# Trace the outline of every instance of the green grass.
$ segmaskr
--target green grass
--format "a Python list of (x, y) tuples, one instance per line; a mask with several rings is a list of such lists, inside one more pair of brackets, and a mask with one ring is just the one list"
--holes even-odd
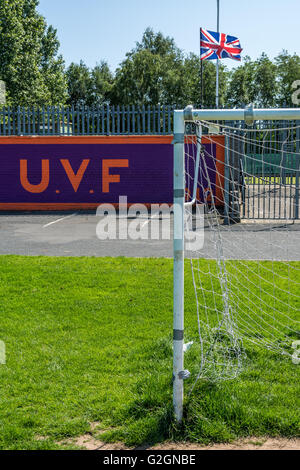
[[(184, 439), (203, 443), (228, 441), (245, 436), (299, 436), (299, 369), (290, 359), (255, 348), (247, 347), (247, 359), (243, 373), (235, 380), (217, 384), (200, 381), (186, 404), (183, 426), (176, 428), (172, 416), (172, 261), (165, 259), (54, 258), (40, 257), (2, 256), (0, 260), (0, 302), (1, 308), (0, 339), (6, 343), (7, 363), (0, 366), (0, 449), (54, 449), (61, 446), (57, 443), (68, 437), (78, 436), (89, 431), (91, 422), (97, 421), (105, 431), (100, 440), (122, 440), (128, 445), (157, 442), (167, 439)], [(191, 280), (186, 283), (186, 311), (187, 337), (191, 338), (196, 330), (195, 303)], [(187, 366), (193, 368), (195, 357), (192, 352), (187, 354)], [(186, 382), (187, 392), (192, 382)], [(187, 278), (191, 274), (187, 265)], [(39, 436), (47, 437), (40, 441)]]

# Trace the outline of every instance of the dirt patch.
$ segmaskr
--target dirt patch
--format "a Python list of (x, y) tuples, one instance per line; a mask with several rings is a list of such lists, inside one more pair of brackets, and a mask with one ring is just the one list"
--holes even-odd
[(91, 422), (90, 425), (90, 432), (78, 437), (65, 439), (57, 443), (60, 445), (66, 446), (70, 445), (82, 448), (88, 450), (130, 450), (130, 448), (125, 446), (124, 443), (119, 442), (115, 443), (108, 443), (101, 441), (101, 434), (102, 434), (110, 429), (103, 429), (103, 428), (100, 422)]
[(202, 446), (198, 444), (188, 443), (168, 443), (160, 444), (154, 447), (149, 448), (151, 449), (160, 450), (300, 450), (300, 439), (294, 439), (292, 440), (280, 438), (270, 438), (266, 439), (254, 438), (250, 438), (248, 439), (243, 439), (230, 444), (216, 444), (208, 446)]
[(89, 450), (131, 450), (127, 447), (123, 445), (125, 444), (121, 443), (117, 443), (109, 444), (101, 441), (95, 438), (91, 435), (87, 434), (82, 436), (78, 438), (66, 441), (65, 440), (63, 444), (72, 444), (84, 449)]
[[(76, 438), (69, 438), (57, 443), (64, 446), (72, 445), (82, 449), (91, 450), (158, 450), (177, 450), (188, 451), (211, 450), (300, 450), (300, 438), (295, 439), (279, 438), (262, 438), (252, 437), (241, 439), (229, 444), (214, 444), (206, 446), (194, 443), (186, 442), (165, 442), (153, 446), (147, 444), (133, 448), (125, 446), (123, 442), (109, 443), (101, 441), (101, 435), (109, 429), (103, 429), (100, 422), (94, 422), (90, 424), (90, 432)], [(44, 436), (36, 436), (37, 440), (47, 439)]]
[(149, 445), (140, 446), (135, 448), (126, 447), (123, 443), (105, 443), (89, 434), (87, 434), (75, 439), (71, 439), (60, 443), (65, 445), (70, 444), (89, 450), (170, 450), (181, 450), (185, 451), (214, 450), (300, 450), (300, 439), (269, 438), (265, 439), (257, 438), (252, 438), (240, 440), (230, 444), (217, 444), (206, 446), (198, 444), (186, 442), (177, 443), (171, 442), (167, 442), (153, 446)]

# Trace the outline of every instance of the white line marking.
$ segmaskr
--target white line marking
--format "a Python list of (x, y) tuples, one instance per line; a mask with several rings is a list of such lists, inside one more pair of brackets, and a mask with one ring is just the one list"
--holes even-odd
[(151, 220), (157, 217), (158, 214), (159, 217), (159, 213), (157, 213), (155, 214), (154, 214), (149, 218), (145, 221), (141, 228), (145, 227), (147, 224), (151, 222)]
[(45, 228), (59, 222), (63, 220), (65, 220), (74, 216), (78, 214), (76, 213), (74, 213), (70, 215), (56, 220), (49, 223), (43, 226), (43, 228)]

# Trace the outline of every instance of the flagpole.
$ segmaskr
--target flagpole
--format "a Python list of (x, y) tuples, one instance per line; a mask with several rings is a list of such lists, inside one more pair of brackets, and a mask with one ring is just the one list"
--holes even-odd
[(203, 107), (203, 61), (201, 59), (201, 40), (202, 26), (200, 29), (200, 64), (201, 84), (201, 110)]
[[(219, 107), (219, 58), (217, 59), (216, 70), (216, 109), (220, 108)], [(220, 30), (220, 2), (221, 1), (217, 0), (217, 31), (219, 34)]]

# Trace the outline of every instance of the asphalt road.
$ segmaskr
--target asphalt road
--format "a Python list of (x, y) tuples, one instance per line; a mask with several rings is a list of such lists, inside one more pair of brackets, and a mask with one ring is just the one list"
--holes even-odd
[[(172, 220), (161, 221), (144, 218), (141, 223), (146, 240), (135, 240), (129, 238), (120, 240), (119, 233), (126, 238), (126, 224), (136, 233), (132, 224), (137, 223), (136, 219), (116, 219), (117, 238), (113, 240), (101, 240), (97, 237), (96, 230), (103, 218), (97, 216), (93, 213), (67, 213), (12, 213), (0, 215), (0, 254), (36, 255), (57, 256), (90, 256), (101, 257), (105, 256), (148, 257), (172, 257), (173, 244), (172, 239)], [(224, 257), (228, 259), (255, 259), (300, 260), (300, 224), (271, 223), (267, 224), (244, 223), (229, 227), (221, 227), (220, 232), (206, 225), (204, 231), (204, 243), (202, 248), (202, 237), (198, 241), (200, 250), (189, 252), (193, 257), (214, 258), (223, 250)], [(157, 228), (160, 223), (159, 239), (150, 239), (149, 234)]]

